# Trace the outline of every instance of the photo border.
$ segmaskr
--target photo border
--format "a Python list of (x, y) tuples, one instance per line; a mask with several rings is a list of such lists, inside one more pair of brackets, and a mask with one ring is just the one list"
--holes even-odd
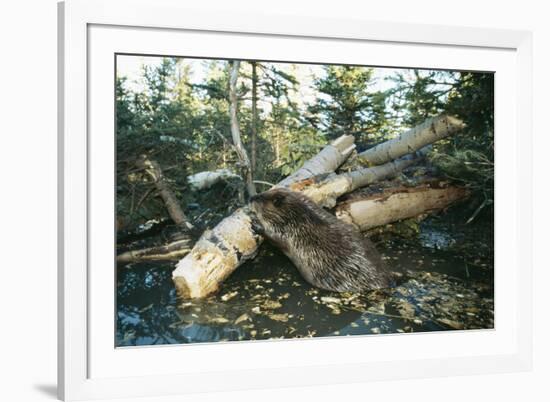
[[(532, 327), (531, 304), (532, 270), (532, 118), (532, 37), (531, 32), (347, 20), (331, 20), (296, 16), (236, 14), (187, 9), (179, 0), (140, 1), (118, 0), (69, 0), (58, 5), (58, 84), (58, 176), (58, 276), (58, 387), (59, 397), (66, 400), (93, 398), (141, 396), (156, 396), (179, 393), (352, 382), (372, 380), (530, 370), (532, 362)], [(168, 376), (134, 377), (99, 379), (88, 378), (88, 319), (90, 307), (87, 298), (88, 274), (87, 225), (87, 192), (88, 172), (86, 167), (88, 140), (87, 102), (88, 98), (87, 64), (88, 50), (87, 28), (92, 24), (191, 30), (230, 33), (248, 33), (294, 37), (326, 38), (388, 42), (513, 49), (517, 54), (516, 84), (517, 137), (521, 131), (521, 141), (517, 141), (517, 183), (519, 192), (516, 218), (519, 230), (517, 250), (521, 261), (517, 284), (519, 296), (517, 335), (517, 353), (492, 356), (467, 356), (449, 359), (424, 359), (416, 361), (417, 370), (412, 374), (407, 365), (399, 361), (369, 364), (311, 366), (308, 378), (300, 375), (302, 368), (276, 368), (247, 370), (230, 373), (224, 371)]]

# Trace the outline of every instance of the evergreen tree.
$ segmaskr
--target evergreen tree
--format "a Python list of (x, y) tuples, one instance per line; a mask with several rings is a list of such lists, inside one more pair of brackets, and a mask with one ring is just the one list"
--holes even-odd
[(354, 135), (360, 143), (368, 144), (374, 142), (377, 137), (382, 137), (386, 134), (387, 128), (386, 97), (384, 93), (379, 91), (373, 91), (369, 88), (374, 84), (373, 69), (369, 68), (352, 66), (325, 66), (325, 76), (315, 80), (315, 88), (320, 94), (315, 105), (310, 106), (309, 111), (314, 117), (312, 122), (324, 131), (331, 140), (343, 134)]

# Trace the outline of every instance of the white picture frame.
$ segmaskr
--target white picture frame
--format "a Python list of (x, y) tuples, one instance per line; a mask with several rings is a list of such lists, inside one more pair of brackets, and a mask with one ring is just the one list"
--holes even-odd
[[(530, 370), (532, 358), (531, 311), (532, 229), (531, 192), (531, 80), (532, 38), (530, 32), (351, 20), (327, 20), (287, 15), (213, 14), (176, 0), (69, 0), (59, 4), (59, 260), (58, 396), (65, 400), (157, 396), (184, 393), (353, 382), (361, 381)], [(99, 162), (111, 158), (113, 139), (96, 133), (114, 132), (111, 106), (114, 101), (113, 86), (106, 85), (112, 80), (113, 56), (117, 52), (312, 61), (362, 61), (354, 50), (368, 51), (371, 65), (407, 66), (495, 70), (497, 75), (495, 87), (496, 183), (495, 330), (485, 331), (454, 331), (447, 333), (336, 338), (277, 342), (239, 342), (228, 345), (179, 345), (164, 347), (115, 349), (111, 324), (114, 307), (110, 296), (98, 297), (112, 293), (112, 272), (93, 269), (101, 258), (112, 258), (113, 234), (105, 232), (113, 222), (108, 203), (102, 205), (103, 191), (112, 193), (112, 186), (101, 191), (93, 181), (112, 173), (112, 162), (99, 166)], [(498, 216), (508, 216), (507, 231), (498, 230)], [(499, 185), (506, 176), (510, 186)]]

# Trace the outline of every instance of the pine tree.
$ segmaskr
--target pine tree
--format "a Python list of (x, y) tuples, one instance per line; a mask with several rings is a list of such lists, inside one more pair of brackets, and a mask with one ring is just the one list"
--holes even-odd
[(315, 105), (310, 106), (309, 111), (313, 116), (312, 123), (323, 130), (331, 140), (343, 134), (354, 135), (358, 141), (366, 144), (374, 142), (377, 136), (384, 133), (388, 122), (385, 107), (386, 97), (383, 92), (370, 90), (374, 84), (373, 69), (369, 68), (353, 66), (332, 66), (325, 66), (325, 76), (315, 80), (315, 88), (320, 94)]

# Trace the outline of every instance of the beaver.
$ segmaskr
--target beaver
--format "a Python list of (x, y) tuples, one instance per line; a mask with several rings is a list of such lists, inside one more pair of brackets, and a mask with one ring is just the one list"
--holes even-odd
[(253, 229), (270, 240), (287, 255), (307, 282), (319, 288), (339, 292), (358, 292), (366, 290), (390, 287), (392, 276), (372, 243), (366, 239), (352, 226), (339, 220), (334, 216), (317, 205), (305, 195), (283, 188), (275, 188), (251, 197), (250, 203), (253, 214)]

